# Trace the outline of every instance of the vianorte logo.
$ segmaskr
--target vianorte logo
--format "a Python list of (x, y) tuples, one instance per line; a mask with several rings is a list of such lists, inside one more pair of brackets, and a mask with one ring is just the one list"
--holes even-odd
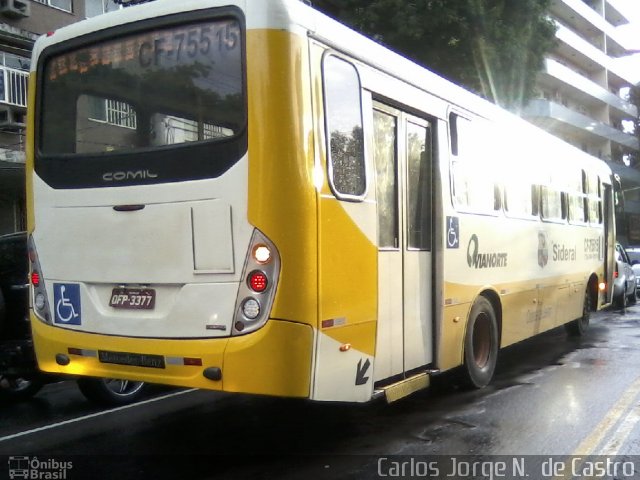
[(469, 267), (477, 269), (498, 268), (502, 268), (507, 267), (508, 254), (505, 252), (484, 252), (480, 251), (480, 245), (478, 236), (474, 233), (470, 239), (467, 249), (467, 262)]

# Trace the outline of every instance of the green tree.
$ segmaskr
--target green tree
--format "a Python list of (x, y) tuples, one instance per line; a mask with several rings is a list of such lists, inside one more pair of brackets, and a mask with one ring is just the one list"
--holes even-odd
[(366, 35), (449, 79), (470, 89), (499, 105), (517, 110), (524, 105), (534, 94), (536, 75), (543, 68), (544, 55), (554, 47), (556, 25), (546, 17), (551, 0), (312, 0), (314, 6)]

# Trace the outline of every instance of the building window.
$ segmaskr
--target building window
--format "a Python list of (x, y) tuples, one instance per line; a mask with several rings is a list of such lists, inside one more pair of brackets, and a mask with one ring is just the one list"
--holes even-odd
[(113, 11), (118, 10), (122, 8), (122, 6), (118, 4), (113, 0), (86, 0), (85, 5), (85, 12), (86, 18), (92, 17)]
[(112, 125), (133, 129), (136, 129), (137, 125), (135, 110), (128, 103), (91, 96), (87, 96), (89, 114), (89, 118), (93, 120), (105, 122)]
[(26, 107), (27, 103), (27, 94), (28, 72), (30, 65), (30, 60), (26, 58), (4, 52), (0, 52), (0, 102), (18, 106)]
[(72, 0), (35, 0), (36, 2), (56, 8), (69, 12), (72, 12)]

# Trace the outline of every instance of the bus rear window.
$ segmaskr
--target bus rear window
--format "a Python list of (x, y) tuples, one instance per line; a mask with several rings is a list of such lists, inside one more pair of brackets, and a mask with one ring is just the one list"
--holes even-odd
[(169, 27), (120, 37), (49, 57), (43, 70), (39, 153), (46, 155), (120, 153), (141, 149), (217, 140), (233, 137), (243, 130), (246, 121), (243, 80), (241, 35), (239, 22), (232, 18)]

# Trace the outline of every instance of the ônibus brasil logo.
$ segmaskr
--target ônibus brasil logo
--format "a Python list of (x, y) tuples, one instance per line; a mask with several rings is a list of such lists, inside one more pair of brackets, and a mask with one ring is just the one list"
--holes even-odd
[(64, 480), (68, 479), (68, 471), (73, 468), (73, 462), (69, 461), (61, 461), (50, 458), (42, 460), (37, 457), (19, 456), (9, 456), (8, 463), (9, 476), (12, 480), (17, 478), (39, 480)]

